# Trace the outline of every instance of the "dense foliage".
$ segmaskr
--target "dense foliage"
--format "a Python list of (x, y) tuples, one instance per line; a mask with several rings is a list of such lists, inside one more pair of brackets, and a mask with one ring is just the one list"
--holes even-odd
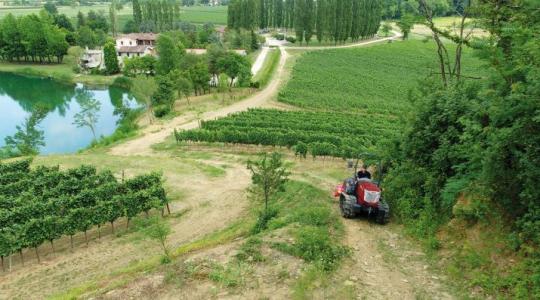
[(28, 61), (44, 63), (45, 62), (62, 62), (63, 58), (67, 53), (69, 45), (66, 39), (66, 30), (60, 28), (54, 23), (54, 19), (48, 13), (44, 12), (39, 15), (32, 14), (30, 15), (15, 17), (9, 13), (4, 19), (0, 21), (0, 59), (11, 61)]
[[(228, 117), (211, 121), (202, 121), (200, 129), (176, 132), (176, 140), (215, 142), (221, 142), (239, 144), (274, 145), (289, 147), (295, 147), (299, 155), (303, 156), (301, 148), (307, 145), (307, 151), (313, 156), (334, 156), (347, 158), (352, 157), (377, 145), (381, 136), (393, 136), (399, 129), (399, 123), (395, 117), (381, 118), (375, 115), (363, 114), (355, 114), (324, 112), (296, 112), (262, 109), (252, 109), (246, 112), (234, 114)], [(360, 119), (364, 122), (354, 122), (355, 119)]]
[(143, 1), (133, 0), (133, 17), (135, 25), (139, 28), (140, 31), (147, 32), (159, 32), (174, 29), (175, 23), (179, 20), (180, 12), (180, 5), (179, 1), (163, 0), (149, 0)]
[(257, 28), (283, 28), (294, 29), (297, 41), (309, 43), (315, 34), (318, 41), (331, 40), (337, 43), (350, 39), (355, 40), (372, 36), (377, 33), (381, 18), (381, 2), (376, 0), (320, 0), (316, 1), (310, 0), (289, 0), (285, 1), (271, 0), (232, 0), (229, 5), (228, 16), (228, 27), (236, 29), (242, 28), (250, 30)]
[[(154, 80), (157, 84), (157, 89), (150, 99), (143, 97), (143, 101), (149, 104), (148, 108), (158, 117), (166, 116), (172, 109), (175, 100), (184, 97), (188, 99), (191, 94), (200, 95), (210, 91), (211, 86), (217, 86), (219, 78), (226, 80), (229, 87), (238, 86), (249, 86), (251, 79), (251, 63), (246, 57), (232, 51), (228, 51), (220, 45), (210, 45), (207, 49), (207, 53), (203, 54), (186, 53), (183, 43), (186, 35), (181, 31), (168, 31), (158, 36), (156, 48), (159, 55), (158, 59), (146, 56), (125, 59), (124, 74), (133, 77), (143, 74), (148, 75), (157, 75)], [(137, 93), (141, 95), (146, 93)]]
[(65, 235), (73, 236), (78, 232), (85, 232), (94, 226), (100, 226), (108, 222), (112, 223), (119, 218), (125, 217), (129, 220), (142, 212), (147, 212), (154, 208), (162, 209), (168, 201), (162, 185), (161, 175), (155, 173), (139, 176), (119, 182), (110, 171), (97, 172), (93, 166), (82, 166), (64, 171), (56, 167), (40, 166), (30, 169), (31, 160), (22, 160), (13, 162), (0, 164), (0, 257), (5, 257), (29, 247), (36, 248), (46, 241), (51, 242)]
[[(458, 264), (468, 283), (487, 293), (499, 294), (499, 298), (514, 298), (531, 299), (540, 297), (540, 194), (538, 188), (540, 184), (540, 125), (538, 113), (540, 109), (540, 7), (538, 1), (517, 1), (481, 1), (471, 8), (490, 35), (486, 38), (479, 38), (468, 43), (485, 60), (490, 76), (476, 81), (465, 81), (448, 73), (444, 79), (426, 83), (411, 93), (415, 113), (401, 140), (396, 141), (396, 148), (387, 155), (391, 170), (385, 181), (386, 198), (392, 202), (397, 219), (403, 221), (417, 236), (427, 240), (429, 245), (435, 248), (441, 246), (435, 232), (453, 218), (475, 224), (484, 230), (496, 224), (501, 228), (505, 236), (497, 251), (508, 256), (519, 255), (519, 262), (506, 265), (489, 256), (475, 266)], [(465, 243), (450, 247), (464, 257), (478, 255)], [(463, 268), (483, 269), (482, 278), (473, 272), (466, 272)], [(459, 36), (453, 41), (461, 42)]]

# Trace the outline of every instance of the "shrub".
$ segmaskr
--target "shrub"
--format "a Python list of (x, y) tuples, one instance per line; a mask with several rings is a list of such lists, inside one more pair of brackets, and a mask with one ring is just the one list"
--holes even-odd
[(259, 216), (255, 225), (252, 230), (252, 233), (255, 234), (259, 233), (267, 229), (268, 227), (268, 222), (272, 219), (276, 217), (278, 215), (279, 211), (276, 207), (268, 207), (267, 211), (262, 210), (259, 214)]
[(295, 43), (296, 42), (296, 38), (292, 36), (288, 36), (284, 39), (287, 41), (291, 43)]
[(278, 40), (280, 40), (280, 41), (285, 39), (285, 35), (280, 33), (276, 33), (274, 37)]
[(332, 271), (337, 267), (342, 258), (348, 254), (347, 248), (336, 243), (330, 239), (328, 229), (320, 227), (310, 226), (306, 226), (299, 229), (296, 234), (296, 242), (293, 246), (281, 243), (275, 245), (281, 250), (302, 258), (308, 262), (312, 262), (318, 265), (325, 271)]
[(115, 78), (112, 85), (126, 89), (130, 89), (132, 85), (132, 81), (128, 77), (122, 76), (118, 76), (120, 77)]
[(171, 111), (170, 106), (166, 105), (159, 105), (155, 107), (154, 108), (154, 115), (159, 118), (166, 116)]
[(253, 237), (251, 238), (250, 238), (241, 246), (236, 258), (242, 261), (246, 261), (251, 259), (250, 258), (254, 261), (259, 262), (264, 261), (264, 257), (261, 252), (260, 249), (262, 245), (262, 240), (258, 238)]
[(260, 82), (258, 81), (254, 81), (256, 82), (250, 82), (250, 87), (252, 88), (259, 89), (260, 87)]

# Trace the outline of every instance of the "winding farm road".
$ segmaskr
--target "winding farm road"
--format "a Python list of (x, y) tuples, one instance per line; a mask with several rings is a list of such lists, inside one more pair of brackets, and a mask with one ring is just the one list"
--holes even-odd
[[(109, 153), (113, 155), (127, 156), (132, 155), (149, 155), (153, 153), (151, 146), (162, 142), (173, 133), (174, 129), (181, 130), (196, 129), (199, 125), (199, 120), (211, 120), (219, 117), (223, 117), (229, 114), (237, 112), (245, 111), (251, 108), (260, 107), (276, 97), (283, 79), (283, 75), (288, 56), (287, 49), (310, 50), (315, 50), (345, 48), (359, 47), (401, 38), (401, 34), (395, 31), (393, 36), (380, 39), (370, 40), (348, 45), (321, 47), (288, 47), (278, 46), (281, 54), (279, 63), (275, 74), (267, 86), (263, 89), (241, 101), (214, 111), (209, 111), (201, 115), (198, 121), (184, 116), (180, 116), (173, 119), (165, 124), (148, 126), (143, 132), (141, 136), (113, 147), (111, 148)], [(264, 47), (256, 61), (252, 67), (252, 73), (257, 73), (263, 66), (269, 48)]]

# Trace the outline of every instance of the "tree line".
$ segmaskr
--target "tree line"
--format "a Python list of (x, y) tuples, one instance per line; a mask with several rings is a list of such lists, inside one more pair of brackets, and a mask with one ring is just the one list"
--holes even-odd
[(232, 51), (228, 51), (220, 45), (212, 44), (207, 49), (207, 53), (202, 55), (186, 53), (183, 41), (186, 35), (181, 31), (170, 31), (159, 35), (156, 44), (156, 49), (159, 54), (158, 58), (150, 57), (136, 57), (124, 59), (124, 75), (133, 77), (132, 91), (138, 99), (146, 103), (147, 108), (157, 117), (161, 117), (167, 114), (172, 110), (176, 99), (185, 98), (189, 103), (189, 98), (192, 94), (199, 95), (208, 93), (212, 86), (218, 88), (224, 93), (227, 88), (231, 89), (233, 85), (246, 86), (251, 83), (251, 64), (247, 58)]
[(344, 42), (350, 39), (354, 41), (375, 35), (379, 29), (382, 13), (381, 1), (377, 0), (282, 0), (232, 0), (229, 5), (228, 14), (228, 27), (236, 29), (242, 28), (248, 30), (272, 28), (282, 28), (294, 30), (297, 41), (309, 43), (315, 37), (319, 42), (324, 41)]
[(114, 233), (114, 222), (124, 216), (128, 222), (142, 212), (148, 213), (151, 209), (168, 209), (168, 201), (162, 183), (161, 175), (155, 173), (140, 175), (130, 179), (118, 181), (110, 171), (97, 172), (94, 166), (83, 166), (62, 171), (57, 167), (40, 166), (30, 170), (31, 159), (12, 162), (0, 164), (0, 257), (4, 268), (4, 258), (18, 252), (24, 265), (22, 250), (26, 248), (34, 248), (39, 261), (38, 247), (45, 242), (49, 242), (54, 252), (54, 241), (65, 235), (71, 237), (71, 247), (73, 247), (73, 236), (79, 232), (84, 232), (86, 242), (86, 232), (94, 226), (100, 228), (103, 224), (110, 223)]
[(139, 28), (140, 31), (147, 32), (159, 32), (174, 29), (175, 24), (178, 20), (179, 22), (180, 10), (179, 2), (174, 0), (145, 0), (141, 1), (137, 0), (132, 0), (133, 12), (133, 19), (135, 26)]
[(63, 58), (67, 53), (69, 45), (66, 39), (66, 32), (60, 28), (54, 23), (54, 19), (47, 13), (44, 12), (39, 15), (34, 14), (16, 17), (9, 13), (0, 23), (0, 59), (11, 61), (27, 61), (44, 63), (45, 62), (62, 62)]

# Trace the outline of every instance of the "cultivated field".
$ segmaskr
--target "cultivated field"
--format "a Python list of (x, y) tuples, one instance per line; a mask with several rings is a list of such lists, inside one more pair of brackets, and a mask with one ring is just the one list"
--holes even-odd
[[(439, 70), (433, 68), (436, 62), (435, 46), (431, 43), (425, 43), (418, 41), (406, 41), (355, 49), (340, 49), (306, 53), (298, 61), (294, 67), (292, 78), (281, 92), (278, 101), (312, 110), (355, 112), (384, 115), (399, 115), (408, 110), (407, 92), (421, 80), (426, 79)], [(476, 74), (479, 67), (479, 62), (466, 53), (463, 64), (465, 68), (464, 74)]]
[[(292, 77), (278, 95), (278, 101), (310, 112), (281, 112), (270, 110), (256, 110), (231, 116), (227, 118), (203, 123), (201, 129), (188, 132), (182, 132), (177, 135), (178, 140), (276, 145), (291, 147), (300, 142), (306, 143), (310, 154), (316, 156), (347, 156), (356, 151), (373, 150), (381, 140), (392, 137), (397, 133), (411, 107), (407, 93), (421, 81), (437, 75), (437, 70), (432, 67), (436, 61), (434, 44), (414, 40), (403, 42), (395, 42), (363, 48), (341, 49), (307, 52), (298, 59), (292, 71)], [(464, 75), (479, 76), (481, 67), (480, 62), (466, 51), (463, 58)]]
[[(210, 7), (202, 6), (192, 6), (190, 7), (182, 7), (180, 18), (183, 21), (194, 23), (205, 23), (210, 22), (221, 25), (227, 23), (227, 7), (225, 6)], [(75, 18), (80, 11), (86, 14), (91, 10), (98, 11), (96, 12), (103, 11), (104, 14), (108, 15), (109, 6), (100, 4), (101, 5), (71, 7), (63, 6), (57, 7), (60, 14), (65, 14), (69, 17)], [(26, 8), (1, 7), (0, 5), (0, 19), (9, 13), (16, 15), (25, 15), (33, 13), (38, 13), (42, 8), (34, 7)], [(120, 29), (128, 19), (132, 18), (132, 7), (129, 5), (125, 5), (118, 13)]]

